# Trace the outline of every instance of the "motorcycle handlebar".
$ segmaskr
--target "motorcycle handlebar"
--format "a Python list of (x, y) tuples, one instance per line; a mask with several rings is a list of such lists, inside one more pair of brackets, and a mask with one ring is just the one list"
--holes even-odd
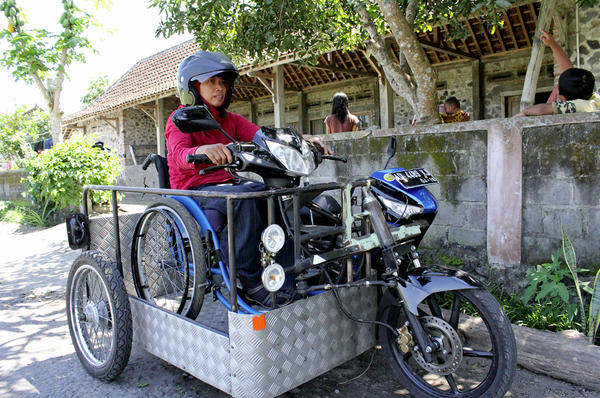
[(322, 159), (327, 159), (344, 162), (345, 163), (347, 163), (348, 159), (348, 157), (346, 156), (341, 157), (329, 155), (322, 155)]
[(193, 163), (197, 164), (202, 163), (212, 163), (206, 154), (189, 154), (187, 155), (186, 156), (186, 162), (189, 163)]
[(149, 154), (145, 159), (142, 164), (142, 168), (143, 170), (147, 170), (147, 169), (152, 162), (153, 162), (154, 156), (156, 154)]

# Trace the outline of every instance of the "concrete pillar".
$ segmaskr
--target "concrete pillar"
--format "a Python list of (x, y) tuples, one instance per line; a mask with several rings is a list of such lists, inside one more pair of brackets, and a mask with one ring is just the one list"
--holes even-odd
[(274, 85), (274, 95), (273, 99), (274, 105), (274, 123), (275, 127), (285, 127), (285, 103), (284, 80), (284, 72), (283, 68), (281, 65), (274, 67), (275, 74)]
[(299, 132), (304, 133), (308, 133), (309, 129), (308, 117), (307, 106), (307, 97), (305, 92), (299, 92), (298, 121), (299, 121), (298, 126)]
[(383, 74), (382, 74), (378, 80), (379, 103), (380, 115), (380, 128), (394, 128), (394, 108), (393, 101), (394, 93), (389, 83)]
[(472, 62), (472, 99), (473, 107), (471, 115), (471, 120), (478, 120), (482, 119), (482, 103), (483, 103), (481, 95), (482, 80), (482, 76), (481, 63), (478, 59)]
[(250, 100), (250, 121), (255, 124), (258, 124), (257, 105), (254, 101)]
[(162, 156), (166, 156), (165, 131), (166, 120), (164, 116), (164, 99), (160, 98), (155, 101), (156, 117), (156, 140), (157, 148), (156, 153)]
[(487, 242), (488, 260), (490, 264), (506, 267), (521, 264), (522, 207), (522, 129), (508, 123), (495, 123), (490, 125), (488, 130), (487, 165)]

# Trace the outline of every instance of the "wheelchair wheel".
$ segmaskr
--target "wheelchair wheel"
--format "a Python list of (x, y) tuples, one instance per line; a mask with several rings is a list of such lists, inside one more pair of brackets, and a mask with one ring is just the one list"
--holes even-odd
[(102, 380), (111, 380), (117, 377), (125, 367), (130, 355), (132, 343), (132, 321), (129, 301), (121, 275), (115, 263), (107, 261), (99, 251), (85, 251), (74, 261), (68, 277), (66, 300), (68, 323), (72, 341), (80, 361), (90, 374)]
[(174, 199), (165, 197), (151, 204), (141, 216), (136, 226), (132, 243), (132, 272), (135, 289), (139, 297), (165, 309), (194, 319), (201, 310), (205, 291), (206, 273), (205, 256), (199, 233), (199, 228), (195, 220), (183, 205)]

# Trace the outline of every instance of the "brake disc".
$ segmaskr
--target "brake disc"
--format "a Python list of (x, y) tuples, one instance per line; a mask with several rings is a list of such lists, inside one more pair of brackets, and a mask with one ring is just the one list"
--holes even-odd
[(427, 372), (442, 376), (451, 374), (460, 366), (463, 356), (463, 347), (458, 334), (452, 326), (443, 320), (439, 318), (431, 316), (420, 317), (423, 328), (433, 342), (437, 342), (438, 348), (432, 354), (434, 360), (430, 363), (425, 361), (420, 350), (413, 351), (413, 356), (416, 362)]

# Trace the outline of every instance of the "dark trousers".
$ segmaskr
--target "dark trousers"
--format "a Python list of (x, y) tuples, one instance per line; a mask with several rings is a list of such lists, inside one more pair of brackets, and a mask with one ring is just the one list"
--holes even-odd
[[(261, 283), (261, 273), (259, 245), (262, 232), (265, 228), (266, 206), (266, 200), (256, 199), (233, 200), (233, 206), (235, 249), (235, 256), (237, 273), (244, 288), (251, 288)], [(225, 263), (228, 264), (228, 237), (226, 199), (220, 198), (194, 197), (195, 201), (201, 206), (220, 240), (221, 250)], [(207, 185), (195, 187), (192, 189), (205, 192), (211, 191), (216, 192), (254, 192), (266, 190), (264, 185), (255, 181), (243, 180), (231, 184)]]

